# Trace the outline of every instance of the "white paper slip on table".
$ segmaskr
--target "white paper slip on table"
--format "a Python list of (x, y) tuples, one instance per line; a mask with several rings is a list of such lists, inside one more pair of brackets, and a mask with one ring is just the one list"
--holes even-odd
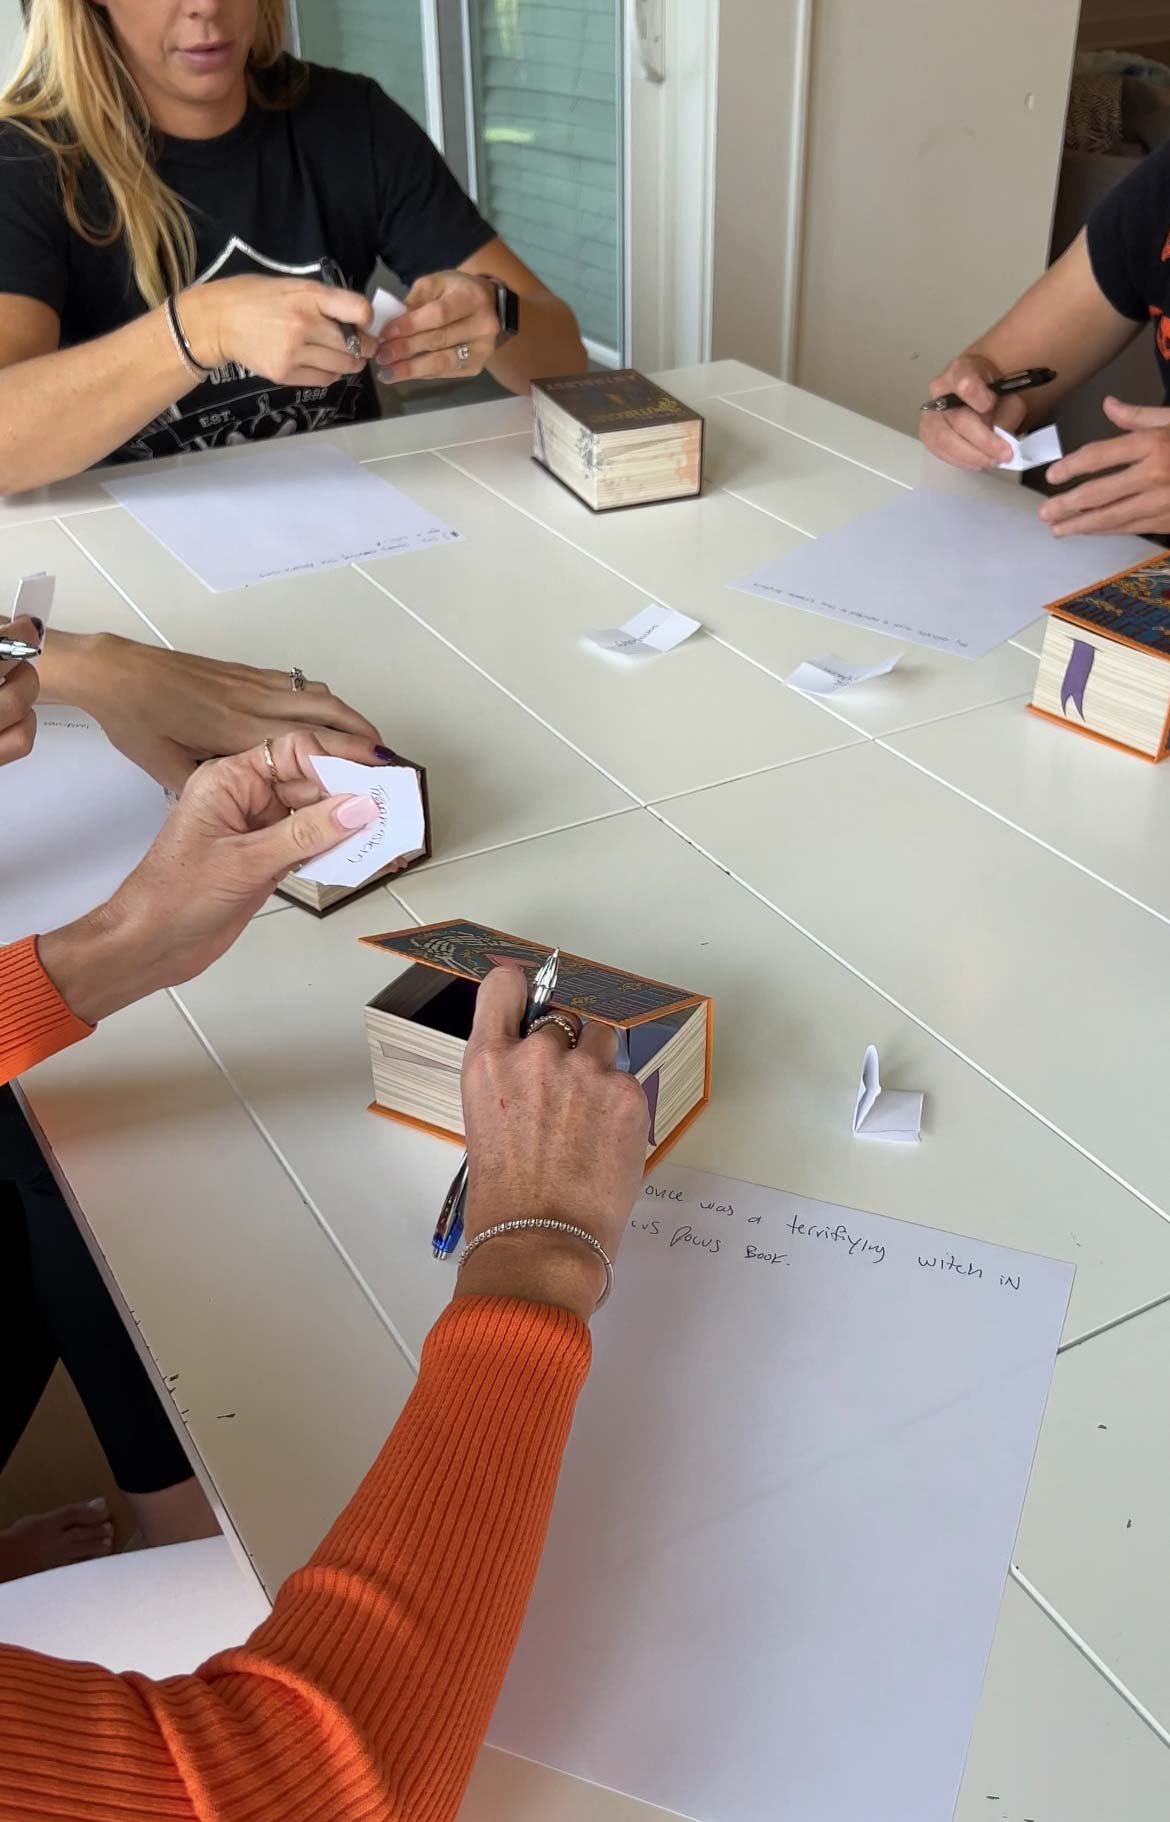
[(457, 540), (460, 535), (331, 442), (302, 440), (265, 448), (226, 464), (177, 466), (105, 481), (106, 490), (211, 590), (219, 592)]
[(735, 588), (960, 657), (977, 659), (1030, 624), (1046, 604), (1140, 559), (1149, 549), (1133, 538), (1055, 540), (1045, 526), (991, 500), (956, 497), (920, 488), (819, 538), (732, 584)]

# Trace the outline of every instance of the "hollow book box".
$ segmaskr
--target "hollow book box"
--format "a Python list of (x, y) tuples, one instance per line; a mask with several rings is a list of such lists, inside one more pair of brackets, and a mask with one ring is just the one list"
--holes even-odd
[(1050, 605), (1037, 682), (1030, 709), (1047, 718), (1156, 762), (1166, 758), (1170, 741), (1170, 555), (1163, 553)]
[[(369, 1003), (365, 1016), (375, 1093), (373, 1110), (452, 1139), (464, 1138), (459, 1076), (479, 984), (497, 962), (521, 963), (531, 977), (551, 952), (548, 948), (462, 919), (360, 939), (411, 965)], [(615, 1028), (619, 1042), (618, 1067), (635, 1075), (645, 1089), (651, 1114), (647, 1169), (698, 1114), (710, 1097), (712, 1003), (708, 997), (562, 952), (557, 986), (550, 1010), (568, 1011)]]
[(287, 875), (275, 889), (278, 896), (291, 900), (320, 916), (363, 893), (370, 892), (387, 879), (432, 856), (431, 829), (426, 769), (407, 759), (397, 756), (376, 771), (385, 777), (381, 783), (376, 776), (368, 789), (378, 806), (380, 825), (386, 827), (390, 839), (389, 852), (395, 857), (356, 887), (345, 884), (320, 882), (297, 871)]
[(537, 380), (531, 387), (534, 459), (597, 512), (697, 496), (701, 493), (705, 425), (700, 415), (634, 369)]

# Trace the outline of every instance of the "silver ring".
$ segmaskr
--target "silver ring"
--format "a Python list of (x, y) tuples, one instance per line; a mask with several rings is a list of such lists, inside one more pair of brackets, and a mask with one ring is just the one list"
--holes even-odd
[(264, 761), (269, 772), (274, 781), (278, 779), (278, 773), (271, 746), (270, 740), (266, 737), (263, 742), (263, 753)]
[(291, 689), (295, 692), (303, 692), (306, 687), (306, 680), (303, 672), (299, 667), (293, 666), (289, 673)]
[(455, 354), (457, 363), (459, 368), (465, 367), (471, 359), (471, 351), (468, 344), (464, 343), (459, 345), (455, 349)]
[(574, 1051), (580, 1040), (580, 1033), (569, 1018), (559, 1013), (550, 1013), (538, 1018), (529, 1028), (527, 1036), (531, 1037), (541, 1030), (551, 1025), (559, 1027), (569, 1037), (569, 1049)]

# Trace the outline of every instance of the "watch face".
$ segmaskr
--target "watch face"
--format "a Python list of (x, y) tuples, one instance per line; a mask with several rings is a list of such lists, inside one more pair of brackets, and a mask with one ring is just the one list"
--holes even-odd
[(519, 329), (519, 296), (502, 283), (497, 283), (497, 302), (500, 330), (499, 340), (502, 341), (516, 335)]

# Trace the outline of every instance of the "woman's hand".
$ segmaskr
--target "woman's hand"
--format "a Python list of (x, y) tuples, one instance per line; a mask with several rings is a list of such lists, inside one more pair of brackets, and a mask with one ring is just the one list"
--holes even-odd
[[(590, 1022), (574, 1051), (560, 1027), (551, 1025), (522, 1042), (518, 1035), (526, 1004), (527, 982), (521, 970), (506, 967), (494, 969), (479, 989), (475, 1020), (463, 1065), (463, 1099), (469, 1158), (468, 1239), (503, 1221), (533, 1217), (559, 1220), (588, 1230), (613, 1259), (623, 1238), (644, 1169), (649, 1120), (645, 1095), (634, 1077), (616, 1072), (616, 1037), (609, 1027)], [(495, 1238), (476, 1252), (459, 1275), (458, 1294), (515, 1296), (563, 1305), (588, 1320), (604, 1288), (604, 1268), (584, 1243), (545, 1230)]]
[[(406, 313), (390, 324), (377, 350), (380, 378), (394, 382), (432, 377), (470, 377), (481, 373), (496, 350), (500, 326), (495, 283), (486, 277), (459, 271), (445, 271), (418, 279), (405, 300)], [(456, 350), (466, 346), (469, 358), (460, 363)]]
[(290, 672), (268, 671), (151, 646), (107, 634), (87, 636), (50, 632), (41, 662), (45, 697), (71, 702), (95, 716), (114, 745), (171, 791), (179, 791), (199, 761), (234, 754), (289, 733), (310, 732), (320, 741), (320, 751), (366, 764), (378, 763), (386, 751), (374, 726), (318, 682), (307, 682), (302, 690), (293, 690)]
[[(375, 352), (376, 340), (363, 332), (372, 319), (372, 307), (364, 295), (311, 280), (248, 275), (194, 286), (180, 294), (177, 301), (180, 318), (197, 361), (216, 369), (235, 362), (275, 383), (306, 387), (329, 387), (341, 376), (358, 373)], [(360, 356), (348, 351), (347, 336), (358, 334)]]
[(326, 797), (309, 761), (324, 749), (311, 736), (291, 734), (273, 742), (274, 776), (261, 748), (202, 767), (194, 776), (144, 859), (107, 903), (73, 924), (39, 938), (40, 962), (75, 1015), (90, 1024), (160, 988), (176, 985), (200, 973), (228, 949), (282, 878), (296, 866), (332, 847), (375, 818), (378, 809), (371, 797)]
[(1127, 434), (1086, 445), (1048, 468), (1047, 480), (1057, 486), (1076, 479), (1083, 483), (1045, 502), (1039, 513), (1056, 537), (1081, 534), (1165, 534), (1170, 531), (1170, 408), (1134, 406), (1108, 396), (1103, 407), (1107, 419)]
[[(29, 662), (22, 660), (0, 661), (0, 766), (26, 757), (34, 743), (36, 728), (34, 705), (39, 694), (40, 682), (36, 671)], [(31, 644), (41, 644), (41, 631), (27, 616), (9, 623), (0, 623), (0, 634)]]
[(1011, 447), (994, 433), (997, 425), (1013, 433), (1021, 428), (1027, 416), (1027, 403), (1017, 394), (1002, 399), (990, 390), (989, 381), (1002, 377), (994, 363), (982, 356), (967, 354), (957, 357), (930, 384), (931, 399), (954, 392), (967, 402), (964, 406), (944, 411), (921, 411), (919, 421), (919, 438), (933, 454), (953, 466), (975, 471), (992, 470), (1011, 459)]

